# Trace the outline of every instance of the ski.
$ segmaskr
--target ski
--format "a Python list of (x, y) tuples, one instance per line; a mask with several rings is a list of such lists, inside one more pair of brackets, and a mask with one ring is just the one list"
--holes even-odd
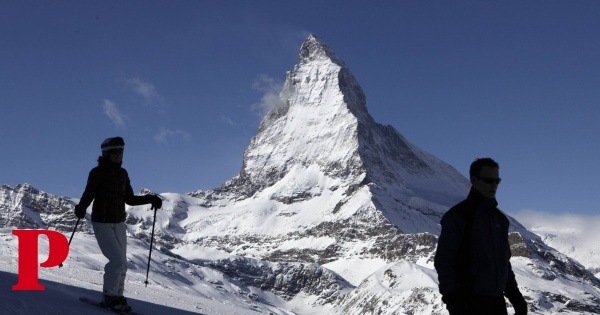
[(98, 307), (117, 314), (126, 315), (141, 315), (143, 314), (133, 311), (128, 311), (130, 312), (125, 311), (121, 311), (113, 310), (106, 306), (100, 302), (90, 299), (86, 297), (80, 297), (79, 299), (80, 301), (90, 305)]

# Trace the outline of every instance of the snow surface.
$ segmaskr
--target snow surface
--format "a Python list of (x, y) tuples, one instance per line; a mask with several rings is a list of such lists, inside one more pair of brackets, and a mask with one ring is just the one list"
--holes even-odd
[[(210, 267), (192, 263), (194, 261), (209, 261), (234, 257), (231, 253), (189, 243), (173, 248), (172, 253), (187, 258), (182, 260), (157, 248), (153, 250), (149, 287), (144, 286), (146, 267), (149, 248), (147, 244), (128, 233), (128, 271), (125, 294), (136, 311), (148, 314), (362, 314), (360, 305), (380, 300), (378, 314), (446, 314), (437, 291), (437, 276), (430, 261), (425, 256), (416, 263), (407, 261), (387, 262), (381, 259), (369, 259), (350, 255), (323, 266), (337, 273), (358, 288), (345, 291), (346, 296), (336, 305), (321, 305), (316, 302), (316, 297), (300, 293), (293, 300), (286, 301), (270, 292), (242, 285)], [(94, 236), (80, 232), (75, 234), (69, 256), (63, 268), (40, 268), (40, 283), (46, 286), (46, 291), (12, 291), (11, 287), (17, 280), (17, 239), (8, 228), (1, 228), (0, 233), (0, 314), (107, 314), (104, 310), (93, 308), (76, 300), (80, 295), (99, 299), (102, 283), (103, 266), (106, 261), (99, 251)], [(550, 299), (552, 295), (563, 296), (566, 300), (575, 299), (600, 298), (600, 290), (586, 283), (574, 281), (570, 278), (554, 277), (545, 277), (551, 267), (536, 261), (522, 257), (514, 257), (511, 262), (522, 291), (536, 309), (529, 314), (585, 314), (567, 309), (564, 303)], [(279, 248), (318, 248), (334, 242), (334, 238), (320, 237), (283, 241)], [(167, 208), (160, 217), (168, 221), (173, 212), (168, 210), (170, 204), (175, 208), (176, 201), (185, 202), (191, 205), (198, 202), (186, 196), (170, 194), (165, 201)], [(129, 207), (130, 215), (138, 214), (148, 217), (152, 213), (139, 207)], [(40, 262), (47, 256), (47, 241), (40, 237)], [(137, 226), (128, 226), (130, 232), (136, 232)]]
[[(310, 308), (305, 304), (292, 301), (287, 302), (270, 293), (237, 285), (226, 279), (222, 273), (169, 257), (154, 248), (152, 254), (151, 271), (149, 277), (150, 284), (145, 288), (146, 267), (149, 250), (147, 244), (128, 235), (128, 271), (125, 288), (125, 294), (135, 311), (145, 314), (224, 314), (319, 314), (319, 309)], [(77, 298), (84, 296), (94, 299), (101, 300), (103, 267), (107, 260), (100, 253), (94, 235), (78, 233), (74, 237), (69, 255), (62, 268), (39, 268), (39, 283), (47, 288), (43, 291), (13, 291), (11, 286), (17, 283), (17, 238), (9, 229), (1, 228), (0, 236), (0, 314), (12, 315), (51, 314), (61, 315), (76, 314), (107, 314), (107, 311), (79, 302)], [(46, 237), (40, 237), (40, 262), (44, 261), (47, 256), (48, 247)], [(217, 258), (222, 256), (205, 250), (203, 258)]]

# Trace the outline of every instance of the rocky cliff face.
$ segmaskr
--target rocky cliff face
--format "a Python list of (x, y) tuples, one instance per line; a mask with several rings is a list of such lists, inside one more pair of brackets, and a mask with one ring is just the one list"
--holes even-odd
[[(345, 63), (318, 37), (310, 35), (300, 48), (300, 63), (288, 72), (278, 106), (266, 115), (244, 154), (241, 173), (217, 189), (186, 194), (163, 194), (163, 209), (157, 213), (156, 240), (162, 251), (176, 258), (217, 270), (238, 282), (272, 292), (288, 300), (301, 296), (311, 296), (314, 303), (329, 305), (335, 314), (441, 314), (445, 312), (437, 290), (437, 277), (432, 265), (439, 232), (439, 219), (448, 208), (466, 196), (470, 184), (455, 169), (411, 143), (392, 127), (377, 124), (367, 111), (365, 94)], [(556, 312), (599, 314), (600, 282), (580, 264), (544, 244), (541, 239), (511, 219), (511, 244), (514, 256), (512, 263), (523, 291), (533, 310), (540, 314)], [(1, 222), (6, 226), (70, 229), (74, 223), (71, 201), (39, 192), (29, 186), (13, 188), (3, 186), (0, 192)], [(149, 237), (152, 218), (147, 206), (129, 207), (128, 225), (133, 237), (145, 240)]]
[[(72, 216), (74, 204), (70, 198), (57, 196), (40, 191), (33, 187), (27, 184), (20, 184), (13, 188), (7, 185), (0, 186), (0, 227), (12, 227), (20, 229), (46, 229), (50, 228), (61, 231), (71, 231), (75, 225), (76, 219), (73, 214)], [(83, 228), (90, 230), (87, 226)], [(71, 215), (64, 215), (67, 213)]]

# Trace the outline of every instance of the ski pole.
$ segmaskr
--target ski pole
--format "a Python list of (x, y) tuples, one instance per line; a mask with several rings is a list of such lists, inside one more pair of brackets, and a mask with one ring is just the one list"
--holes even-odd
[(145, 283), (146, 288), (148, 284), (148, 278), (150, 266), (151, 257), (153, 242), (154, 234), (156, 219), (156, 214), (158, 210), (159, 209), (155, 209), (154, 212), (153, 226), (152, 227), (151, 238), (149, 254), (147, 268), (147, 273)]
[[(74, 228), (70, 238), (69, 241), (69, 248), (70, 246), (70, 245), (76, 230), (78, 225), (80, 221), (80, 218), (77, 219), (77, 220)], [(63, 264), (61, 264), (63, 263), (59, 264), (59, 268), (62, 268)]]

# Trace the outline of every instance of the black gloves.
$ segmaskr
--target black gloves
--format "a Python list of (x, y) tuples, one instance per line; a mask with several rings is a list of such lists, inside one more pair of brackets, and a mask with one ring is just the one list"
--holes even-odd
[[(447, 310), (449, 311), (450, 315), (460, 315), (469, 313), (465, 301), (466, 297), (458, 292), (451, 292), (443, 295), (442, 300), (446, 305)], [(507, 290), (504, 294), (509, 300), (513, 306), (515, 310), (515, 315), (528, 315), (528, 309), (527, 304), (523, 296), (519, 290), (518, 287), (514, 287)]]
[(150, 195), (151, 197), (151, 201), (150, 203), (152, 204), (151, 209), (153, 210), (157, 210), (161, 208), (162, 206), (162, 199), (156, 195)]
[[(146, 204), (150, 203), (151, 205), (151, 209), (153, 210), (157, 210), (161, 208), (162, 206), (162, 199), (156, 195), (152, 194), (147, 194), (149, 195), (143, 196), (143, 199), (136, 201), (140, 204)], [(85, 218), (86, 212), (87, 209), (80, 205), (76, 205), (74, 211), (76, 217), (81, 219)]]
[(86, 213), (86, 208), (83, 207), (79, 205), (76, 205), (74, 211), (76, 217), (81, 218), (81, 219), (85, 217)]
[(515, 310), (515, 315), (526, 315), (528, 312), (527, 304), (523, 296), (519, 290), (518, 287), (514, 287), (507, 290), (504, 295), (506, 296), (513, 306)]
[(447, 310), (449, 311), (450, 315), (457, 315), (466, 314), (467, 312), (464, 295), (457, 292), (451, 292), (443, 295), (442, 300), (446, 305)]

